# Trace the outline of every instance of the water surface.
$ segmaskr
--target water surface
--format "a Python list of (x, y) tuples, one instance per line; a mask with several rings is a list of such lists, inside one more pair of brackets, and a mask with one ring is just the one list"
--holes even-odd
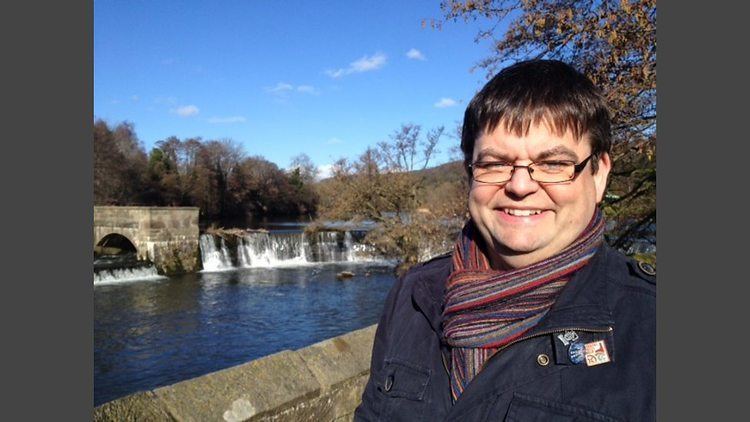
[[(94, 406), (131, 393), (170, 384), (236, 365), (286, 349), (295, 349), (376, 323), (386, 295), (395, 280), (391, 264), (373, 262), (365, 263), (348, 262), (344, 263), (315, 263), (276, 268), (237, 268), (214, 272), (206, 272), (168, 278), (95, 284), (94, 292)], [(349, 270), (356, 275), (348, 280), (337, 280), (336, 273)]]

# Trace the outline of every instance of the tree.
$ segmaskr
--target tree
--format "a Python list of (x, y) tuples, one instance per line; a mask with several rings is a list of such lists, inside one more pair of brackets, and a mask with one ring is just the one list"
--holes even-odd
[(318, 169), (307, 154), (302, 153), (292, 158), (290, 169), (287, 173), (289, 183), (294, 190), (294, 201), (297, 207), (296, 213), (299, 215), (306, 215), (311, 217), (316, 213), (319, 200), (319, 195), (315, 188), (314, 184), (318, 174)]
[(656, 215), (655, 194), (656, 188), (656, 0), (594, 1), (590, 0), (444, 0), (440, 3), (445, 17), (429, 22), (438, 29), (447, 21), (468, 20), (483, 20), (488, 25), (477, 34), (476, 41), (490, 40), (493, 46), (492, 54), (474, 66), (485, 70), (489, 78), (507, 64), (525, 59), (536, 58), (560, 59), (572, 64), (603, 89), (613, 117), (613, 168), (604, 207), (606, 213), (615, 224), (607, 233), (611, 244), (627, 251), (635, 239), (653, 232)]
[(290, 168), (292, 171), (297, 170), (303, 184), (311, 184), (315, 182), (318, 174), (318, 170), (310, 157), (307, 154), (303, 153), (292, 158)]
[(96, 120), (94, 126), (94, 195), (96, 204), (124, 205), (195, 206), (201, 208), (201, 219), (221, 220), (239, 217), (273, 215), (315, 215), (318, 197), (314, 189), (315, 167), (305, 154), (296, 157), (298, 183), (292, 183), (292, 178), (274, 164), (261, 157), (246, 157), (241, 145), (229, 139), (203, 141), (200, 137), (181, 140), (174, 136), (157, 141), (147, 157), (131, 123), (123, 122), (112, 128), (103, 120)]
[(358, 221), (367, 220), (377, 223), (376, 228), (368, 232), (364, 240), (380, 255), (400, 260), (398, 271), (402, 272), (410, 266), (435, 254), (448, 249), (458, 231), (457, 221), (444, 213), (442, 207), (429, 208), (424, 200), (425, 178), (423, 172), (427, 167), (439, 141), (444, 132), (444, 127), (434, 128), (421, 137), (421, 125), (405, 124), (391, 134), (389, 139), (378, 143), (377, 148), (369, 147), (353, 163), (343, 158), (334, 163), (332, 179), (321, 187), (320, 220), (347, 220)]
[(99, 205), (131, 205), (140, 203), (142, 189), (147, 166), (147, 159), (141, 143), (136, 136), (132, 123), (124, 122), (112, 128), (103, 120), (97, 119), (94, 124), (93, 142), (94, 152), (93, 174), (94, 202)]
[(145, 203), (152, 205), (161, 205), (176, 206), (181, 205), (182, 193), (180, 189), (180, 176), (177, 171), (176, 163), (166, 154), (159, 148), (153, 148), (149, 156), (147, 175), (145, 189), (143, 196)]

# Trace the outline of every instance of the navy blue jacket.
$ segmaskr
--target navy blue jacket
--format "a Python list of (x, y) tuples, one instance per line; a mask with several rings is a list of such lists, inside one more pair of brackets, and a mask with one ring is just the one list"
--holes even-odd
[[(470, 383), (455, 404), (451, 404), (448, 369), (450, 362), (449, 350), (440, 342), (442, 306), (446, 280), (451, 270), (450, 255), (439, 257), (412, 269), (394, 285), (387, 298), (374, 341), (370, 376), (354, 419), (360, 421), (651, 421), (655, 419), (655, 279), (632, 260), (605, 245), (568, 283), (548, 313), (532, 330), (491, 357), (482, 370)], [(581, 360), (581, 346), (603, 340), (610, 361), (591, 366)]]

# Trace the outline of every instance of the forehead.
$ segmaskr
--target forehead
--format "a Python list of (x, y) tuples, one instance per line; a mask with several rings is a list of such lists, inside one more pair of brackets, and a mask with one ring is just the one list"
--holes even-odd
[(488, 154), (506, 156), (511, 155), (518, 158), (533, 158), (541, 153), (550, 154), (561, 154), (578, 156), (591, 150), (587, 135), (578, 138), (569, 130), (562, 132), (551, 127), (544, 122), (530, 125), (527, 131), (521, 133), (509, 129), (502, 122), (491, 131), (484, 130), (475, 142), (473, 152), (474, 157)]

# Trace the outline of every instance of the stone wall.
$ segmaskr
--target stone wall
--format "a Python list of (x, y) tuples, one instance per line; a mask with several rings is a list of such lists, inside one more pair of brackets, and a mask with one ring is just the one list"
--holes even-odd
[(340, 336), (294, 351), (287, 350), (230, 368), (149, 391), (136, 393), (104, 404), (94, 409), (94, 421), (231, 421), (351, 421), (368, 378), (372, 346), (376, 325)]
[(128, 238), (136, 247), (138, 258), (151, 261), (161, 274), (177, 274), (185, 272), (193, 272), (201, 269), (198, 220), (199, 216), (199, 207), (148, 207), (126, 206), (94, 206), (94, 247), (106, 235), (116, 233)]

